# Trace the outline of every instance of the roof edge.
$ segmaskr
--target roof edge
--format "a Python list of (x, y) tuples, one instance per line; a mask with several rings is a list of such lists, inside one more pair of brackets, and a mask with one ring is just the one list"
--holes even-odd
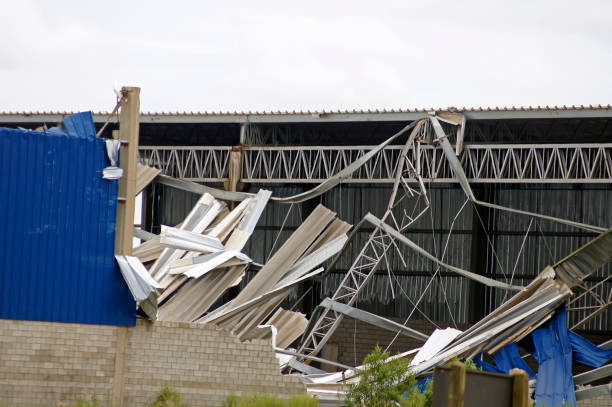
[[(462, 113), (470, 120), (529, 119), (580, 118), (612, 118), (612, 105), (581, 105), (577, 106), (480, 107), (462, 108), (453, 107), (422, 109), (372, 109), (364, 110), (276, 111), (206, 112), (180, 111), (174, 112), (141, 112), (141, 123), (263, 123), (336, 122), (385, 121), (409, 121), (416, 120), (432, 113), (441, 112), (453, 112)], [(5, 111), (0, 113), (0, 123), (24, 123), (59, 122), (75, 112), (63, 111)], [(110, 112), (93, 112), (94, 122), (105, 122), (109, 117)], [(117, 120), (116, 116), (111, 118), (111, 123)]]

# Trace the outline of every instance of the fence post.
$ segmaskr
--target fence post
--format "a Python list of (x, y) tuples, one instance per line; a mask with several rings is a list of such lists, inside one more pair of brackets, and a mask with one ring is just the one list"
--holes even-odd
[(512, 407), (528, 407), (528, 377), (527, 373), (523, 370), (516, 368), (509, 371), (512, 378)]
[(449, 364), (451, 370), (449, 379), (448, 398), (448, 407), (463, 407), (463, 400), (465, 388), (465, 376), (466, 372), (465, 365), (460, 362), (456, 361)]

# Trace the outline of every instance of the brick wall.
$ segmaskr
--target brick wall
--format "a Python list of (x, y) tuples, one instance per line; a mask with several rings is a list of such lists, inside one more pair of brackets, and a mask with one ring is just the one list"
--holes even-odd
[[(184, 400), (195, 406), (218, 406), (227, 395), (256, 392), (283, 395), (304, 393), (306, 389), (299, 378), (281, 375), (270, 343), (261, 339), (242, 343), (229, 333), (208, 326), (182, 323), (150, 323), (140, 320), (134, 328), (90, 325), (4, 320), (0, 320), (0, 403), (11, 405), (53, 405), (58, 402), (69, 402), (79, 398), (88, 398), (95, 394), (101, 406), (111, 405), (115, 377), (123, 377), (123, 406), (144, 406), (150, 404), (161, 387), (167, 384), (180, 391)], [(116, 365), (117, 348), (121, 353), (122, 345), (125, 352), (124, 363)], [(121, 341), (122, 329), (125, 340)]]

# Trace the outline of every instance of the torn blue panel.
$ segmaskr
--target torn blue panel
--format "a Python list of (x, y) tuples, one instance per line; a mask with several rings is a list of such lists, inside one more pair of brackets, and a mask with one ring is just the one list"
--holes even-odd
[(593, 367), (598, 367), (603, 366), (606, 362), (612, 358), (612, 349), (605, 350), (600, 348), (572, 331), (568, 331), (569, 339), (572, 346), (573, 354), (573, 360), (580, 363)]
[(517, 344), (513, 342), (505, 346), (496, 353), (493, 357), (496, 366), (506, 374), (508, 374), (511, 369), (516, 368), (524, 370), (528, 375), (530, 379), (534, 379), (535, 375), (534, 373), (522, 358), (519, 353)]
[(565, 308), (561, 307), (554, 315), (549, 324), (534, 331), (531, 336), (535, 347), (534, 357), (539, 365), (536, 377), (536, 387), (535, 394), (536, 406), (549, 406), (566, 405), (575, 406), (576, 402), (572, 372), (572, 360), (594, 367), (599, 367), (606, 363), (612, 356), (612, 350), (603, 350), (578, 335), (567, 329)]
[(66, 130), (69, 135), (74, 137), (95, 138), (96, 136), (95, 124), (94, 123), (92, 113), (88, 111), (89, 112), (83, 112), (71, 115), (65, 118), (62, 122)]
[(118, 182), (102, 179), (102, 171), (108, 162), (104, 140), (96, 138), (91, 113), (82, 113), (65, 119), (66, 132), (60, 129), (46, 132), (0, 128), (0, 243), (0, 318), (117, 325), (134, 325), (136, 306), (114, 259), (114, 240)]
[(485, 362), (482, 359), (482, 353), (481, 353), (472, 359), (478, 368), (484, 371), (489, 372), (499, 373), (506, 374), (507, 372), (499, 368), (498, 367)]
[(567, 333), (565, 308), (563, 307), (554, 314), (548, 325), (539, 328), (532, 332), (532, 337), (535, 348), (534, 357), (538, 363), (538, 372), (536, 377), (535, 400), (536, 406), (575, 406), (576, 402), (572, 372), (572, 350)]

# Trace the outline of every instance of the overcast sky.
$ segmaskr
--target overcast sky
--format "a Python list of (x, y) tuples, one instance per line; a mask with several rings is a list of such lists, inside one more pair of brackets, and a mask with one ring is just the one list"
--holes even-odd
[(264, 1), (46, 1), (2, 0), (0, 16), (0, 110), (111, 110), (114, 104), (113, 88), (128, 85), (140, 86), (142, 111), (397, 108), (465, 106), (581, 104), (612, 104), (612, 1), (430, 1)]

